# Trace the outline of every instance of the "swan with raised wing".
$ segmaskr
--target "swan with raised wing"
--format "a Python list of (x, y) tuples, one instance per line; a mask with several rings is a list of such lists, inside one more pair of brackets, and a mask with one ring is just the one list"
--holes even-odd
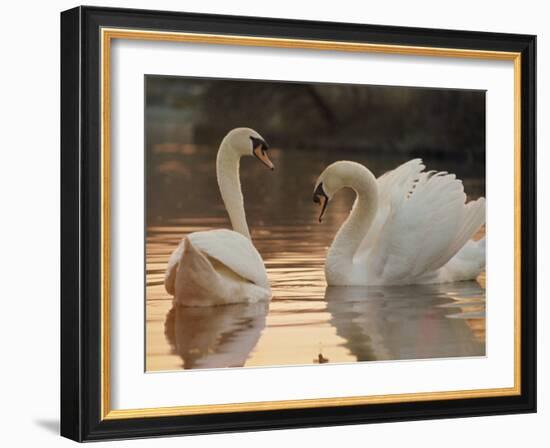
[(242, 156), (254, 156), (273, 171), (274, 167), (267, 154), (268, 146), (263, 138), (254, 130), (247, 128), (236, 128), (229, 132), (222, 141), (217, 154), (216, 167), (217, 179), (222, 198), (234, 230), (222, 229), (194, 232), (184, 238), (170, 256), (164, 280), (166, 291), (174, 297), (176, 304), (187, 306), (207, 306), (246, 302), (252, 303), (270, 299), (272, 295), (263, 261), (260, 255), (252, 243), (246, 219), (239, 174), (240, 160)]
[(485, 199), (481, 198), (467, 203), (462, 183), (455, 175), (444, 172), (424, 171), (425, 167), (420, 159), (414, 159), (383, 175), (377, 179), (369, 169), (359, 163), (348, 161), (338, 161), (327, 167), (319, 177), (315, 186), (313, 200), (321, 205), (320, 222), (331, 198), (342, 188), (350, 188), (356, 192), (355, 202), (349, 216), (337, 233), (328, 251), (325, 266), (325, 274), (328, 285), (388, 285), (442, 283), (475, 279), (485, 267), (485, 238), (475, 242), (472, 238), (485, 222)]

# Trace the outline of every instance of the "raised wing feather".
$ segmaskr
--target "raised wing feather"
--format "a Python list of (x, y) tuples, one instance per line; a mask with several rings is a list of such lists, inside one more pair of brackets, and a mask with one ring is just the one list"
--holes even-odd
[(439, 269), (469, 240), (484, 221), (484, 215), (479, 212), (482, 201), (466, 205), (462, 182), (452, 174), (428, 172), (416, 172), (412, 177), (408, 177), (407, 181), (385, 186), (383, 193), (388, 196), (383, 200), (391, 202), (390, 209), (368, 254), (370, 274), (385, 281), (401, 282)]
[[(210, 257), (218, 261), (243, 278), (259, 286), (269, 287), (266, 271), (261, 257), (251, 241), (239, 233), (225, 229), (193, 232), (187, 236), (195, 248), (203, 252)], [(168, 293), (174, 294), (175, 290), (174, 283), (177, 266), (184, 252), (184, 241), (183, 239), (170, 256), (165, 276), (165, 286)]]
[(367, 255), (368, 251), (378, 242), (378, 238), (392, 210), (392, 203), (399, 198), (405, 198), (409, 193), (415, 189), (415, 185), (421, 173), (425, 168), (421, 159), (413, 159), (382, 175), (377, 180), (379, 197), (377, 214), (361, 244), (357, 252), (357, 257), (361, 257)]

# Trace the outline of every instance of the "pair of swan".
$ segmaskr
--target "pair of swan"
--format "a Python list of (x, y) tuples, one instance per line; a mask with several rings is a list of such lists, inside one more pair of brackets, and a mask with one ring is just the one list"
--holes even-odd
[[(416, 158), (377, 178), (363, 164), (347, 161), (338, 161), (327, 167), (319, 177), (315, 186), (313, 200), (321, 206), (320, 222), (331, 199), (342, 188), (352, 188), (357, 195), (352, 211), (338, 232), (327, 254), (325, 274), (328, 285), (341, 286), (417, 284), (431, 284), (475, 279), (485, 265), (485, 239), (475, 242), (471, 238), (485, 222), (485, 198), (466, 203), (462, 182), (453, 175), (443, 172), (424, 171), (425, 166)], [(208, 306), (243, 302), (252, 303), (271, 299), (272, 294), (262, 258), (252, 243), (246, 220), (239, 177), (240, 157), (254, 156), (273, 171), (273, 165), (267, 155), (268, 144), (256, 131), (248, 128), (238, 128), (229, 132), (223, 140), (218, 151), (216, 165), (218, 185), (233, 228), (196, 232), (186, 236), (170, 256), (165, 277), (165, 288), (179, 304), (189, 306)]]

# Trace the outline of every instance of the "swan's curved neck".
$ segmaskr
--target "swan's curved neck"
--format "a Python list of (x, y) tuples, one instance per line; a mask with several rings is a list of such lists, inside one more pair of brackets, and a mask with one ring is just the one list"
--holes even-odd
[(378, 191), (376, 179), (370, 171), (366, 170), (360, 172), (356, 175), (351, 177), (344, 187), (352, 188), (356, 193), (356, 198), (352, 209), (348, 217), (337, 233), (329, 250), (327, 257), (337, 261), (341, 268), (346, 269), (350, 268), (353, 263), (353, 258), (362, 241), (367, 233), (376, 215), (378, 207)]
[(231, 147), (229, 143), (223, 141), (218, 151), (216, 165), (217, 179), (223, 202), (229, 215), (233, 230), (250, 239), (250, 235), (246, 219), (239, 174), (240, 160), (241, 155)]

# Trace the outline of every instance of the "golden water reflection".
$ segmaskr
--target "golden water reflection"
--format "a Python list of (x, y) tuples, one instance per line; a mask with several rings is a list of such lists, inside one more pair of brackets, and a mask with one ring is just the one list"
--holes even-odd
[(172, 307), (172, 298), (164, 291), (163, 278), (168, 256), (183, 235), (195, 231), (229, 226), (224, 218), (178, 219), (147, 228), (146, 367), (148, 371), (309, 364), (467, 356), (481, 356), (485, 354), (485, 278), (482, 274), (477, 282), (465, 282), (442, 285), (387, 287), (326, 287), (323, 268), (327, 245), (346, 213), (346, 206), (337, 207), (334, 220), (329, 219), (320, 232), (312, 216), (293, 226), (284, 225), (256, 226), (252, 232), (254, 243), (264, 258), (273, 292), (273, 299), (269, 304), (239, 305), (199, 308)]

